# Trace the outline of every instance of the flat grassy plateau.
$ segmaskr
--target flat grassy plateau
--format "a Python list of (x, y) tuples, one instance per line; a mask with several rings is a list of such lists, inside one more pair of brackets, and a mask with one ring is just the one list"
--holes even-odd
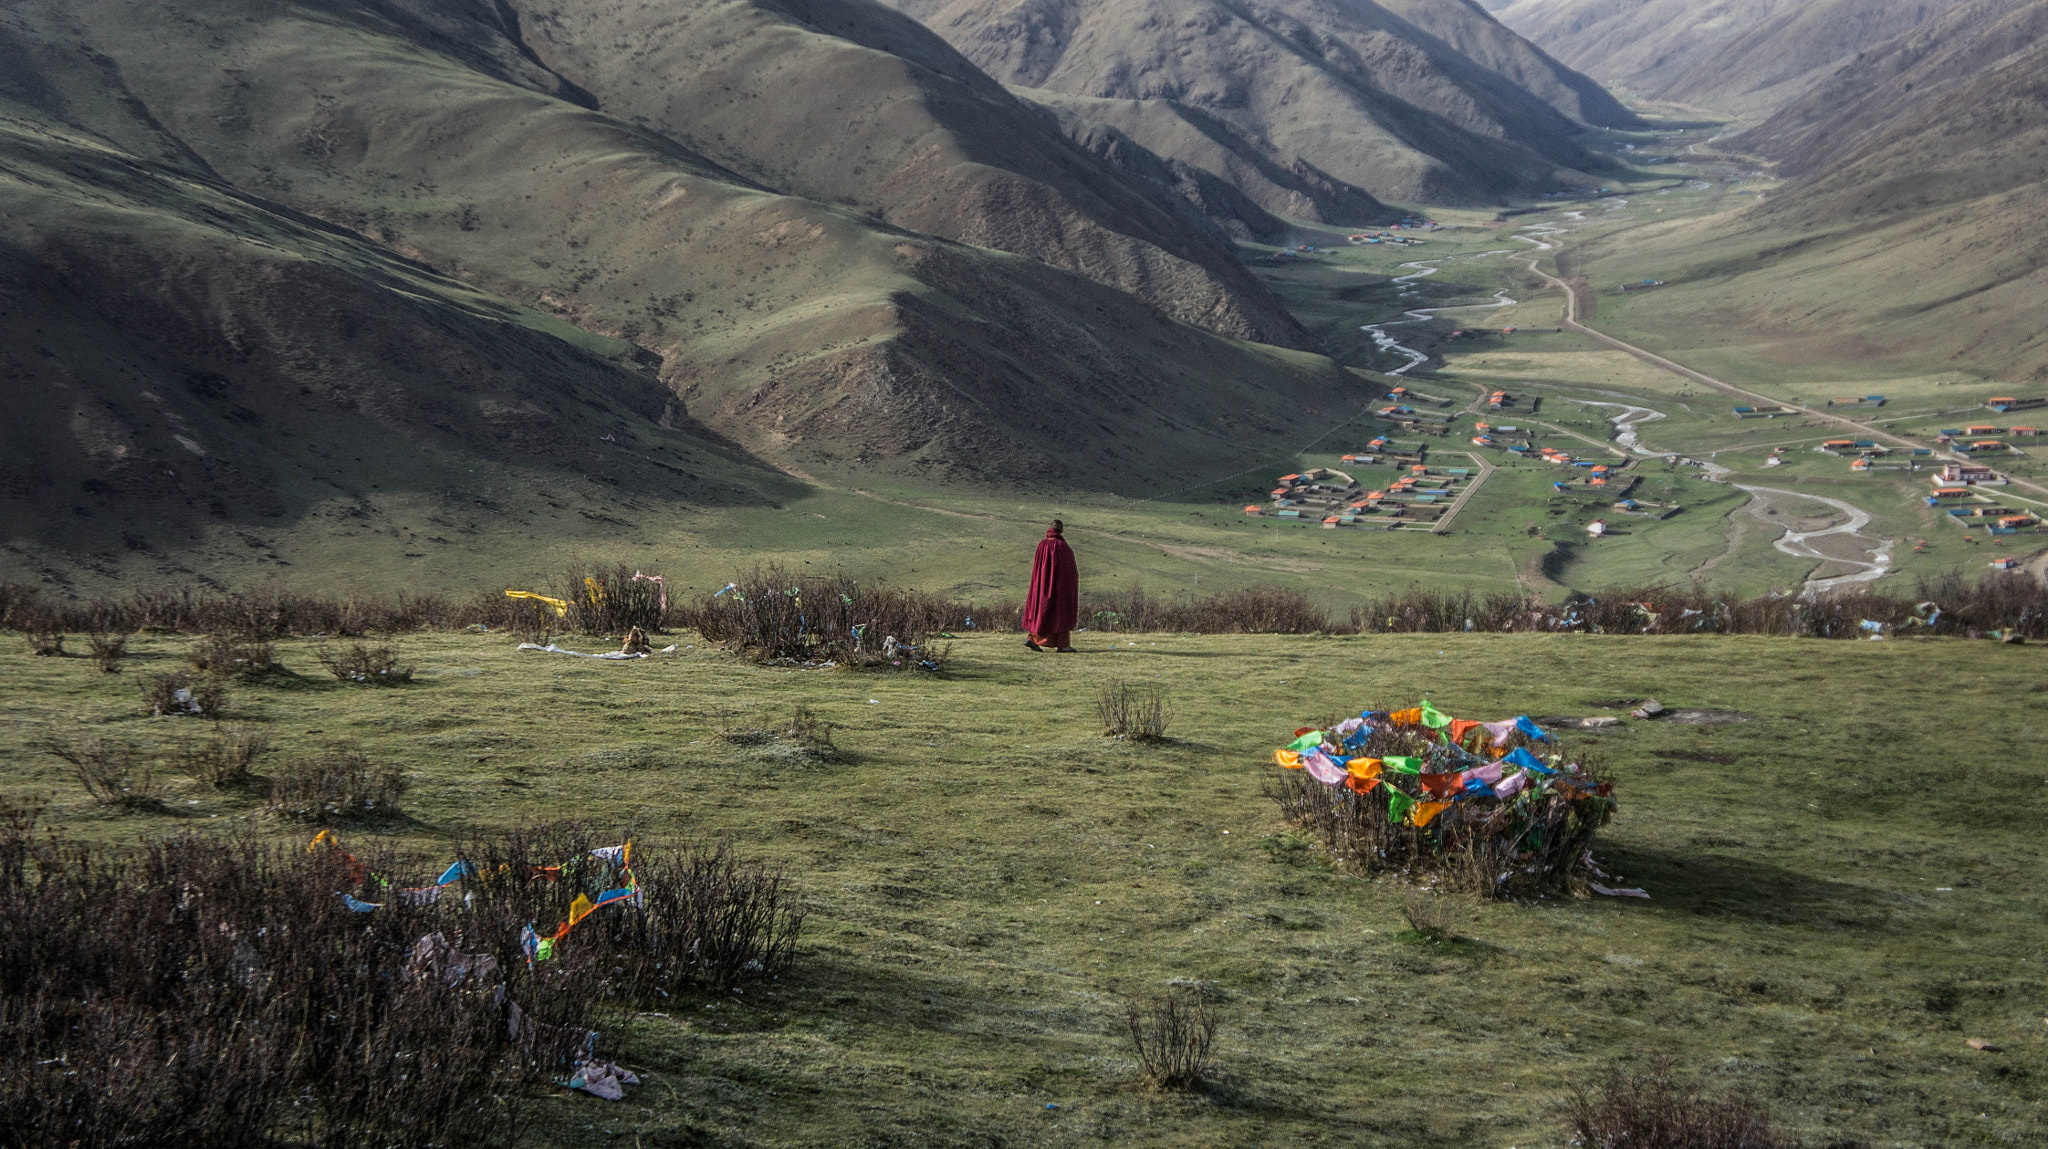
[[(2042, 827), (2048, 656), (2038, 647), (1940, 640), (1870, 642), (1574, 636), (1245, 637), (1082, 634), (1080, 656), (1032, 655), (1010, 635), (962, 638), (944, 677), (760, 668), (681, 634), (678, 653), (618, 664), (521, 651), (495, 632), (396, 639), (419, 679), (408, 687), (344, 686), (320, 673), (311, 641), (280, 642), (281, 662), (304, 677), (235, 688), (229, 720), (268, 732), (282, 760), (344, 745), (408, 773), (404, 819), (342, 829), (344, 841), (406, 850), (429, 879), (458, 830), (575, 816), (634, 830), (641, 840), (733, 837), (744, 854), (786, 865), (813, 907), (797, 969), (777, 983), (619, 1019), (623, 1061), (646, 1081), (616, 1105), (577, 1094), (545, 1098), (534, 1145), (1045, 1145), (1085, 1138), (1124, 1144), (1562, 1145), (1554, 1104), (1565, 1086), (1665, 1053), (1714, 1084), (1753, 1090), (1796, 1132), (1890, 1146), (2047, 1145)], [(1596, 758), (1616, 777), (1621, 810), (1595, 848), (1602, 866), (1653, 899), (1457, 904), (1462, 945), (1432, 948), (1408, 932), (1400, 909), (1413, 887), (1333, 870), (1263, 795), (1272, 749), (1309, 721), (1428, 698), (1458, 716), (1581, 714), (1652, 695), (1670, 707), (1737, 711), (1725, 726), (1642, 721), (1564, 737), (1568, 753)], [(18, 803), (40, 795), (71, 836), (113, 843), (200, 825), (301, 839), (311, 832), (172, 774), (164, 813), (100, 809), (33, 739), (79, 726), (168, 752), (209, 732), (199, 719), (145, 717), (138, 687), (147, 676), (183, 666), (184, 638), (142, 637), (123, 674), (103, 675), (87, 660), (2, 651), (1, 794)], [(1122, 1001), (1197, 982), (1221, 1015), (1218, 1082), (1188, 1097), (1143, 1088), (1122, 1028)], [(1142, 746), (1099, 736), (1094, 698), (1112, 678), (1165, 689), (1174, 710), (1166, 744)], [(718, 730), (785, 720), (799, 702), (836, 724), (843, 759), (824, 763), (781, 744), (734, 746)]]

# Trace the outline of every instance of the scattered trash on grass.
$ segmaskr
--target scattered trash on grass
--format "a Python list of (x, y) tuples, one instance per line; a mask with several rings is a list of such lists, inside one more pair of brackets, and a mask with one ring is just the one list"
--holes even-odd
[(646, 653), (609, 652), (593, 654), (564, 649), (552, 643), (543, 646), (535, 643), (522, 642), (517, 649), (524, 650), (534, 650), (599, 660), (621, 661), (649, 657)]

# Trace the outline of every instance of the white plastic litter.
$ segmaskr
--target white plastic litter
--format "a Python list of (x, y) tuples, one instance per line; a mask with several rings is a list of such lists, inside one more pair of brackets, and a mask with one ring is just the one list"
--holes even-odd
[(568, 650), (551, 643), (545, 646), (522, 642), (517, 649), (538, 651), (562, 654), (591, 659), (617, 661), (648, 657), (647, 653), (628, 654), (616, 651), (597, 654), (592, 654)]
[(1643, 888), (1613, 889), (1597, 883), (1588, 883), (1594, 893), (1611, 897), (1627, 897), (1647, 900), (1651, 897)]

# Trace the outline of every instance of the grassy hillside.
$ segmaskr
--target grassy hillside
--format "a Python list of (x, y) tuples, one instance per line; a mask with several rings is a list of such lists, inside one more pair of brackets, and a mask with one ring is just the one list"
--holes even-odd
[(1951, 6), (1953, 0), (1824, 0), (1793, 4), (1731, 37), (1715, 36), (1713, 50), (1652, 93), (1659, 99), (1702, 107), (1752, 123), (1788, 105), (1829, 80), (1837, 71), (1894, 38), (1909, 32)]
[[(1209, 231), (1077, 149), (1049, 118), (982, 80), (974, 87), (943, 74), (947, 48), (893, 16), (941, 58), (930, 66), (733, 8), (747, 36), (796, 40), (899, 84), (904, 100), (853, 148), (929, 137), (932, 185), (963, 227), (964, 178), (1019, 192), (1028, 172), (1064, 182), (1027, 206), (994, 193), (986, 217), (1053, 236), (1079, 271), (913, 231), (846, 206), (774, 192), (757, 181), (678, 141), (686, 126), (620, 96), (621, 115), (591, 109), (592, 93), (530, 59), (516, 30), (459, 4), (370, 8), (258, 4), (182, 20), (55, 1), (24, 6), (7, 43), (5, 164), (8, 392), (36, 413), (10, 428), (8, 569), (80, 584), (111, 578), (359, 577), (432, 566), (467, 585), (484, 569), (546, 570), (588, 538), (619, 549), (729, 535), (728, 504), (777, 504), (807, 491), (786, 474), (1147, 493), (1236, 469), (1283, 449), (1302, 410), (1353, 409), (1374, 392), (1318, 356), (1222, 338), (1171, 317), (1248, 331), (1257, 310), (1299, 332)], [(787, 144), (757, 147), (763, 178), (800, 181)], [(979, 108), (1013, 145), (1008, 169), (964, 118)], [(1166, 250), (1182, 240), (1208, 249), (1239, 287)], [(684, 54), (662, 61), (682, 88), (713, 66)], [(616, 395), (610, 407), (564, 416), (574, 396)], [(308, 393), (354, 404), (352, 415), (302, 401)], [(1156, 245), (1103, 222), (1151, 225)]]
[[(1289, 154), (1261, 137), (1218, 116), (1169, 99), (1110, 99), (1037, 88), (1015, 87), (1017, 92), (1085, 123), (1105, 125), (1127, 136), (1151, 151), (1224, 180), (1265, 209), (1294, 220), (1354, 226), (1392, 221), (1396, 213), (1361, 189), (1329, 175), (1305, 159)], [(1266, 242), (1285, 242), (1285, 233), (1257, 235)]]
[(1516, 0), (1493, 6), (1500, 20), (1574, 68), (1640, 96), (1753, 124), (1806, 95), (1844, 66), (1951, 7), (1948, 0), (1559, 0)]
[[(1032, 656), (1007, 638), (962, 639), (944, 679), (757, 669), (678, 635), (683, 651), (639, 664), (598, 664), (516, 650), (501, 635), (440, 635), (398, 640), (421, 680), (407, 688), (343, 687), (321, 676), (307, 643), (282, 643), (282, 662), (303, 676), (235, 690), (232, 719), (268, 733), (282, 761), (341, 744), (403, 769), (412, 783), (402, 820), (341, 828), (345, 843), (407, 850), (424, 876), (440, 871), (456, 831), (573, 814), (652, 838), (733, 836), (742, 852), (788, 865), (813, 907), (799, 969), (763, 992), (683, 999), (606, 1027), (645, 1083), (612, 1107), (577, 1094), (547, 1097), (529, 1145), (1055, 1144), (1081, 1136), (1132, 1144), (1562, 1145), (1552, 1105), (1569, 1085), (1664, 1053), (1717, 1086), (1754, 1090), (1789, 1128), (1823, 1142), (2032, 1144), (2039, 1136), (2044, 1072), (2039, 820), (2042, 651), (1987, 643), (1423, 636), (1360, 639), (1083, 636), (1081, 656)], [(1595, 846), (1600, 863), (1652, 898), (1455, 906), (1457, 945), (1421, 945), (1401, 915), (1409, 887), (1331, 870), (1263, 795), (1273, 747), (1305, 720), (1427, 696), (1454, 714), (1600, 714), (1628, 698), (1731, 713), (1724, 725), (1636, 722), (1566, 741), (1615, 776), (1621, 810)], [(140, 717), (136, 680), (182, 663), (181, 640), (147, 638), (122, 675), (0, 648), (18, 702), (0, 728), (0, 791), (17, 801), (40, 793), (73, 837), (112, 842), (189, 827), (304, 839), (241, 792), (216, 793), (168, 771), (164, 813), (99, 809), (30, 738), (80, 727), (166, 753), (207, 733), (187, 720)], [(1219, 1085), (1185, 1100), (1145, 1093), (1120, 1030), (1122, 999), (1198, 983), (1221, 1015)], [(1162, 687), (1175, 707), (1169, 743), (1141, 748), (1096, 734), (1093, 693), (1114, 677)], [(783, 720), (801, 702), (832, 722), (845, 759), (823, 762), (780, 743), (734, 746), (717, 731)], [(1926, 683), (1945, 682), (1963, 704), (1928, 707)]]
[[(1261, 9), (1161, 0), (1062, 0), (1056, 3), (906, 0), (893, 6), (923, 21), (991, 75), (1008, 83), (1081, 96), (1135, 101), (1164, 100), (1225, 121), (1283, 153), (1379, 197), (1439, 203), (1493, 202), (1503, 194), (1545, 191), (1595, 159), (1575, 138), (1581, 125), (1639, 126), (1640, 122), (1596, 86), (1532, 48), (1475, 7), (1462, 4), (1300, 4)], [(1191, 151), (1166, 153), (1196, 164), (1215, 144), (1190, 138)], [(1173, 147), (1171, 136), (1147, 137), (1148, 147)]]

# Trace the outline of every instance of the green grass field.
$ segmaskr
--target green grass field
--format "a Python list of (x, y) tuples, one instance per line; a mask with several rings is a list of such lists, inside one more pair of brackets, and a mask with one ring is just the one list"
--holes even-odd
[[(345, 687), (322, 675), (308, 640), (280, 643), (282, 663), (303, 676), (235, 690), (230, 721), (268, 732), (281, 760), (341, 745), (404, 768), (412, 784), (402, 823), (344, 828), (344, 839), (399, 847), (436, 872), (459, 830), (573, 816), (668, 839), (732, 836), (746, 854), (788, 865), (813, 908), (799, 970), (773, 987), (621, 1018), (622, 1060), (647, 1081), (617, 1105), (578, 1095), (547, 1098), (533, 1145), (1328, 1145), (1562, 1146), (1552, 1104), (1569, 1084), (1664, 1053), (1717, 1086), (1755, 1090), (1793, 1130), (1885, 1146), (2047, 1145), (2042, 825), (2045, 652), (1990, 643), (1504, 636), (1209, 637), (1085, 634), (1078, 657), (1036, 656), (997, 636), (961, 639), (944, 678), (758, 668), (679, 634), (680, 653), (617, 665), (518, 651), (507, 635), (451, 634), (396, 639), (420, 676), (409, 688)], [(1427, 697), (1456, 715), (1579, 714), (1653, 695), (1669, 706), (1738, 712), (1726, 726), (1644, 722), (1565, 737), (1619, 780), (1620, 812), (1595, 852), (1653, 900), (1456, 905), (1466, 943), (1443, 952), (1403, 938), (1406, 885), (1333, 871), (1263, 796), (1273, 748), (1305, 721)], [(0, 729), (0, 792), (17, 803), (41, 797), (70, 836), (115, 844), (192, 827), (299, 838), (310, 833), (169, 772), (164, 813), (102, 810), (32, 740), (79, 727), (166, 753), (207, 733), (200, 720), (143, 716), (139, 681), (182, 664), (183, 638), (143, 637), (123, 674), (103, 676), (84, 658), (32, 658), (13, 641), (0, 654), (11, 703)], [(1221, 1010), (1220, 1082), (1191, 1098), (1146, 1093), (1120, 1030), (1122, 1000), (1197, 981)], [(1101, 738), (1093, 714), (1096, 689), (1115, 678), (1163, 687), (1174, 706), (1169, 743), (1149, 748)], [(784, 718), (801, 702), (835, 723), (845, 761), (819, 763), (781, 746), (731, 746), (717, 729)]]

